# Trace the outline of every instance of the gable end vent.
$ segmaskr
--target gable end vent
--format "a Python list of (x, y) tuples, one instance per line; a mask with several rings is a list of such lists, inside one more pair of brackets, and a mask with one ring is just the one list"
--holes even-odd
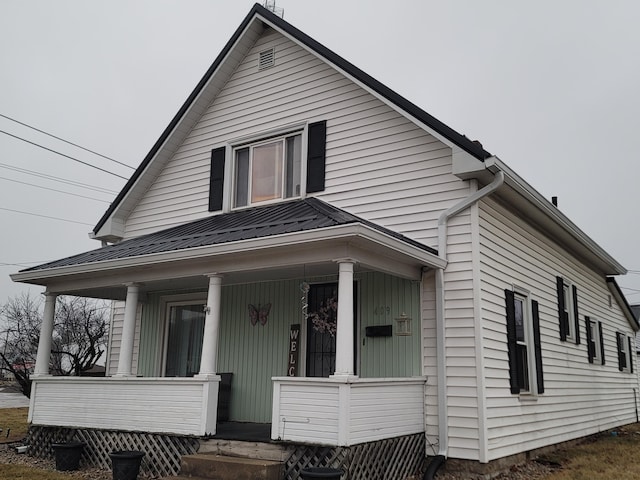
[(267, 50), (260, 52), (259, 57), (259, 70), (263, 70), (275, 66), (275, 55), (274, 48), (272, 48)]

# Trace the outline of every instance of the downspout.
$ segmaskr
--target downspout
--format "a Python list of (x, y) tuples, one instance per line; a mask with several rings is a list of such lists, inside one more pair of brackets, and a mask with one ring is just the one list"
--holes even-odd
[[(437, 461), (437, 467), (426, 471), (434, 476), (436, 469), (447, 459), (448, 446), (448, 431), (447, 420), (448, 416), (446, 379), (445, 320), (444, 311), (445, 307), (444, 294), (444, 269), (437, 269), (435, 273), (436, 291), (436, 324), (437, 346), (437, 369), (438, 403), (439, 451), (433, 462)], [(504, 174), (501, 170), (495, 174), (493, 181), (464, 199), (441, 214), (438, 220), (438, 255), (447, 262), (447, 229), (449, 219), (463, 211), (480, 200), (496, 191), (504, 182)], [(425, 478), (432, 478), (425, 474)]]

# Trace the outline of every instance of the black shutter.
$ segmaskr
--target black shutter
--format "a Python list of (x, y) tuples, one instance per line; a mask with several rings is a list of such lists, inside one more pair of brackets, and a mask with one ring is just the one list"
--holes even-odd
[(308, 136), (307, 175), (306, 192), (311, 193), (325, 190), (325, 175), (326, 153), (326, 121), (319, 122), (310, 124), (308, 128)]
[(518, 386), (517, 371), (517, 344), (516, 335), (515, 312), (515, 307), (514, 292), (510, 290), (505, 290), (506, 315), (507, 333), (508, 358), (509, 362), (510, 388), (512, 394), (517, 394), (521, 391)]
[(532, 308), (533, 324), (534, 344), (536, 368), (537, 380), (537, 393), (540, 394), (544, 393), (544, 385), (542, 363), (542, 357), (541, 342), (539, 313), (537, 301), (532, 301), (531, 304)]
[(633, 357), (631, 352), (633, 351), (632, 348), (632, 342), (631, 337), (627, 337), (628, 342), (629, 360), (629, 365), (630, 373), (632, 373), (634, 372), (633, 365)]
[(623, 371), (623, 370), (625, 366), (625, 360), (624, 356), (625, 356), (623, 348), (623, 344), (622, 341), (623, 341), (621, 333), (617, 332), (616, 333), (617, 346), (618, 354), (619, 371)]
[(578, 307), (577, 288), (574, 284), (572, 287), (573, 301), (573, 307), (575, 330), (575, 342), (578, 346), (580, 343), (579, 320)]
[(605, 353), (603, 337), (603, 327), (602, 322), (599, 322), (599, 329), (598, 327), (599, 333), (600, 352), (601, 356), (601, 364), (605, 366)]
[(564, 285), (563, 278), (558, 276), (557, 279), (557, 286), (558, 308), (559, 329), (560, 333), (560, 340), (565, 342), (567, 338), (568, 322), (565, 305), (564, 290)]
[(591, 324), (590, 317), (586, 316), (585, 315), (586, 337), (587, 341), (588, 359), (589, 363), (594, 363), (594, 355), (595, 357), (594, 347), (591, 328)]
[(218, 211), (222, 209), (223, 199), (224, 178), (225, 162), (226, 151), (225, 147), (220, 147), (212, 150), (211, 155), (210, 181), (209, 200), (208, 211)]

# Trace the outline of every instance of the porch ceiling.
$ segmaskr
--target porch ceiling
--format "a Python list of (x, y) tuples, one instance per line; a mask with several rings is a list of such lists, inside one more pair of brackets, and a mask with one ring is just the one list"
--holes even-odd
[(43, 285), (51, 292), (103, 298), (124, 299), (126, 292), (125, 284), (133, 282), (141, 284), (142, 291), (206, 288), (208, 281), (207, 274), (223, 274), (225, 285), (288, 278), (298, 278), (337, 273), (336, 259), (350, 258), (356, 262), (355, 271), (376, 270), (407, 278), (419, 279), (423, 268), (444, 268), (444, 262), (433, 249), (313, 198), (286, 203), (215, 216), (71, 257), (13, 274), (13, 281)]

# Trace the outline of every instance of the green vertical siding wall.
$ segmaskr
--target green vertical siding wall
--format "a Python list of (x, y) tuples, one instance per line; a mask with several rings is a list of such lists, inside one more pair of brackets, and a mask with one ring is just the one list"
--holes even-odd
[[(288, 356), (288, 338), (291, 324), (303, 323), (301, 305), (301, 280), (282, 281), (228, 286), (223, 286), (222, 295), (218, 372), (233, 372), (230, 414), (230, 420), (237, 421), (270, 422), (272, 409), (272, 376), (286, 376)], [(357, 313), (358, 347), (360, 354), (358, 373), (363, 378), (420, 375), (419, 296), (419, 283), (401, 279), (385, 274), (373, 272), (356, 275), (358, 295)], [(143, 308), (139, 357), (138, 374), (145, 376), (160, 376), (163, 353), (163, 340), (165, 328), (164, 300), (170, 292), (149, 294)], [(266, 325), (251, 325), (248, 305), (262, 306), (271, 302), (271, 307)], [(392, 324), (394, 335), (390, 337), (365, 338), (366, 326)], [(403, 313), (411, 318), (413, 334), (409, 336), (396, 336), (395, 319)], [(338, 280), (334, 278), (314, 279), (322, 282)], [(206, 291), (198, 292), (205, 299)]]
[[(400, 377), (421, 375), (420, 340), (420, 314), (419, 309), (420, 283), (402, 279), (381, 273), (374, 272), (359, 275), (359, 304), (360, 332), (359, 336), (360, 364), (359, 376), (364, 378), (381, 377)], [(411, 318), (412, 336), (397, 336), (395, 320), (404, 313)], [(365, 337), (366, 326), (392, 325), (393, 336), (389, 337)]]

